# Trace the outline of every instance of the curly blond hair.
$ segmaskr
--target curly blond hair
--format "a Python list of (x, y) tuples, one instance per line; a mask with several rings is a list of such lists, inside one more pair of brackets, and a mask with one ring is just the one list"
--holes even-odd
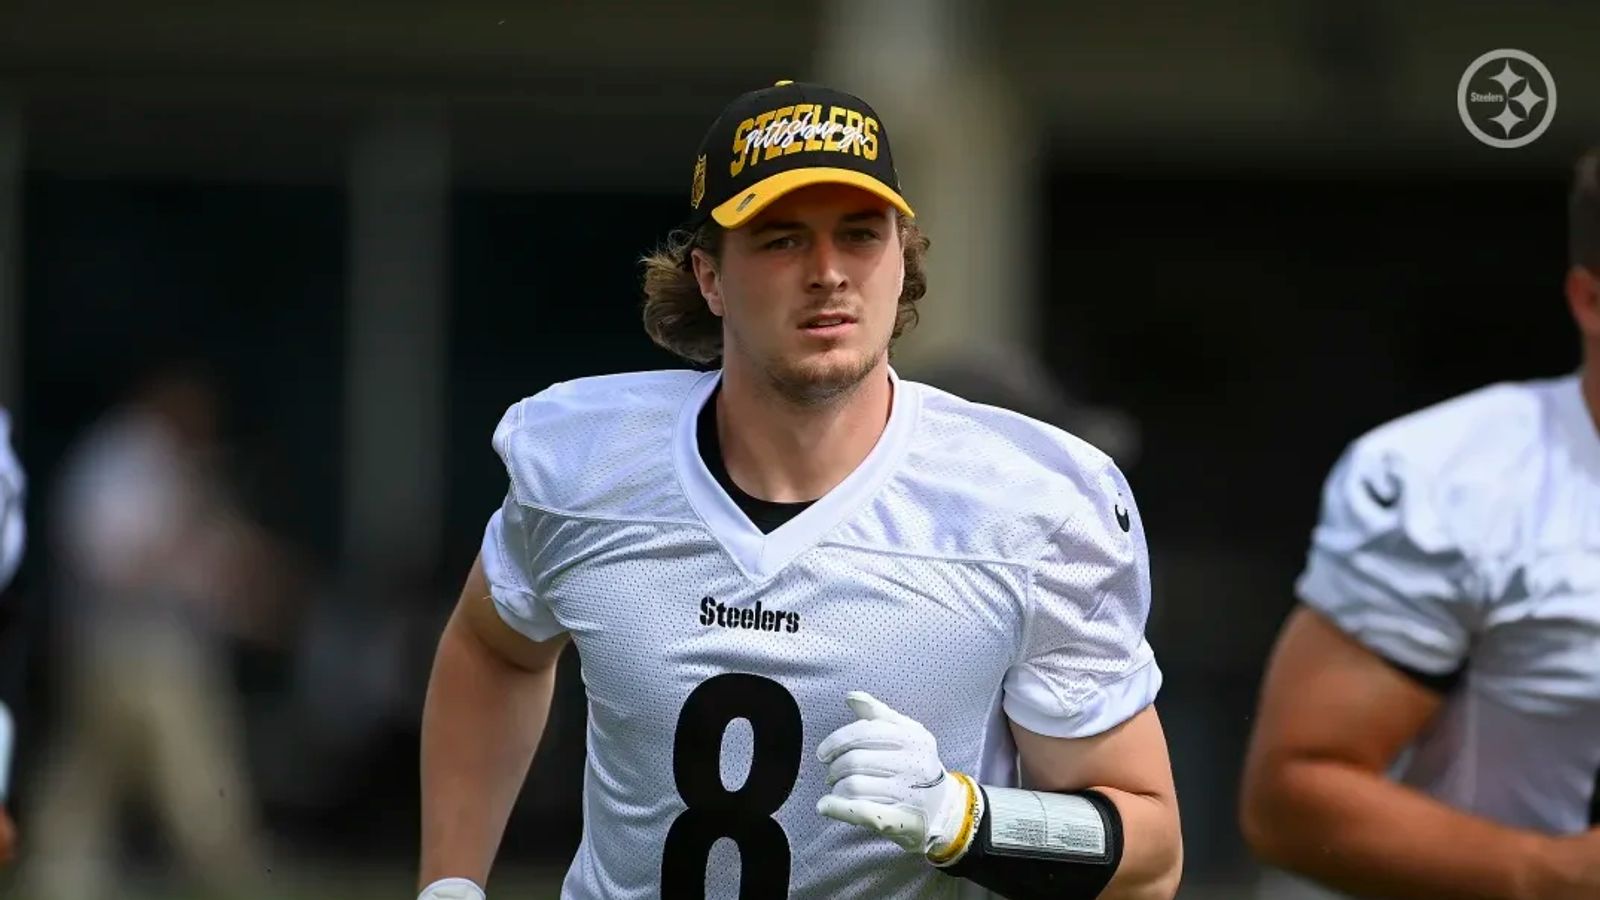
[[(710, 310), (693, 271), (692, 251), (698, 249), (720, 260), (724, 229), (711, 220), (694, 230), (675, 229), (658, 248), (642, 257), (643, 325), (654, 343), (696, 364), (714, 364), (722, 357), (723, 323)], [(912, 219), (898, 217), (897, 231), (903, 250), (905, 275), (890, 344), (917, 323), (917, 304), (927, 292), (925, 261), (931, 242)]]

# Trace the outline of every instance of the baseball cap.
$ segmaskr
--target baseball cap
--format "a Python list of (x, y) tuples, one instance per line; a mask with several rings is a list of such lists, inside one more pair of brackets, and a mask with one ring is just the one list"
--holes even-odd
[(873, 108), (856, 96), (815, 84), (781, 81), (774, 86), (745, 93), (728, 104), (707, 131), (698, 150), (691, 187), (689, 227), (697, 227), (710, 218), (726, 228), (738, 228), (786, 193), (809, 185), (828, 183), (851, 185), (875, 194), (909, 217), (915, 215), (901, 194), (885, 128)]

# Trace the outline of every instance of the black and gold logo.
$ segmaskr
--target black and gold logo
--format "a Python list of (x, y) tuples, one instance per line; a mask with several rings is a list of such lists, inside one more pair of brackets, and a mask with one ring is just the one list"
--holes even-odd
[(706, 187), (707, 155), (701, 155), (697, 160), (693, 175), (690, 200), (692, 208), (697, 209), (704, 198)]
[(824, 151), (851, 154), (873, 162), (878, 159), (880, 126), (877, 119), (843, 106), (801, 103), (768, 110), (743, 120), (735, 129), (728, 175), (736, 177), (746, 168), (777, 157), (804, 151)]

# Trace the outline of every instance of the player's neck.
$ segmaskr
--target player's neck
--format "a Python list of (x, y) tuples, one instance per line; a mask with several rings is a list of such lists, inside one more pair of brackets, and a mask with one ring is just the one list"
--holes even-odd
[(807, 406), (790, 401), (746, 373), (725, 371), (718, 397), (718, 431), (725, 465), (730, 477), (742, 490), (759, 499), (777, 502), (809, 501), (821, 497), (849, 476), (872, 451), (886, 426), (894, 394), (885, 360), (863, 379), (856, 389), (828, 403)]

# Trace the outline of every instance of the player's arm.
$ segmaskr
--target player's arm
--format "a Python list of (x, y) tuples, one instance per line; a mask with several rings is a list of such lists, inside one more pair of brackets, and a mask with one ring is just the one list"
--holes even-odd
[[(1085, 488), (1086, 507), (1060, 527), (1034, 569), (1027, 649), (1007, 677), (1004, 706), (1029, 792), (983, 786), (985, 809), (978, 833), (952, 871), (1009, 897), (1114, 898), (1118, 900), (1163, 900), (1175, 896), (1181, 876), (1182, 848), (1178, 809), (1165, 739), (1153, 702), (1162, 677), (1143, 634), (1151, 603), (1144, 530), (1127, 483), (1109, 463)], [(1060, 827), (1069, 817), (1079, 820), (1071, 830)], [(1024, 812), (1031, 804), (1044, 812), (1043, 816)], [(1040, 832), (1030, 817), (1050, 823)]]
[[(1581, 847), (1574, 843), (1510, 829), (1464, 813), (1384, 776), (1388, 766), (1439, 710), (1441, 696), (1346, 635), (1316, 611), (1302, 607), (1292, 614), (1271, 657), (1246, 768), (1241, 809), (1243, 831), (1250, 845), (1265, 861), (1305, 874), (1337, 889), (1362, 896), (1405, 898), (1552, 898), (1600, 896), (1600, 884), (1582, 885)], [(1587, 851), (1600, 864), (1600, 847)]]
[(1182, 872), (1182, 844), (1178, 808), (1164, 732), (1153, 705), (1099, 736), (1068, 739), (1039, 735), (1012, 723), (1011, 730), (1020, 756), (1024, 783), (1035, 790), (1077, 795), (1089, 790), (1112, 803), (1121, 833), (1120, 860), (1099, 897), (1114, 900), (1142, 898), (1172, 898), (1176, 893)]
[(1384, 777), (1393, 760), (1433, 718), (1440, 706), (1438, 679), (1463, 671), (1494, 603), (1477, 562), (1478, 534), (1488, 527), (1480, 507), (1446, 505), (1461, 492), (1439, 484), (1440, 467), (1413, 459), (1425, 435), (1412, 431), (1375, 433), (1357, 441), (1341, 456), (1324, 485), (1320, 515), (1297, 591), (1303, 605), (1288, 621), (1269, 665), (1247, 764), (1241, 809), (1243, 832), (1260, 857), (1338, 888), (1376, 896), (1445, 898), (1600, 897), (1596, 884), (1574, 889), (1587, 852), (1591, 870), (1600, 860), (1595, 847), (1518, 832), (1469, 815)]
[(848, 701), (859, 718), (825, 738), (817, 750), (832, 789), (817, 806), (823, 815), (876, 831), (956, 877), (964, 878), (1012, 900), (1060, 900), (1172, 898), (1181, 872), (1181, 836), (1165, 741), (1152, 705), (1162, 677), (1143, 635), (1150, 605), (1147, 551), (1132, 496), (1120, 472), (1108, 463), (1081, 482), (1075, 510), (1049, 537), (1030, 575), (1023, 645), (1004, 679), (1003, 702), (1032, 791), (979, 784), (970, 776), (944, 768), (934, 737), (920, 724), (866, 695), (852, 694)]
[[(485, 884), (498, 844), (545, 727), (554, 688), (556, 664), (567, 638), (564, 634), (537, 643), (505, 624), (496, 608), (479, 559), (474, 564), (439, 643), (428, 688), (422, 724), (422, 802), (421, 885), (431, 885), (444, 879), (467, 879), (479, 886)], [(452, 894), (436, 891), (436, 896), (470, 898), (472, 893)]]

